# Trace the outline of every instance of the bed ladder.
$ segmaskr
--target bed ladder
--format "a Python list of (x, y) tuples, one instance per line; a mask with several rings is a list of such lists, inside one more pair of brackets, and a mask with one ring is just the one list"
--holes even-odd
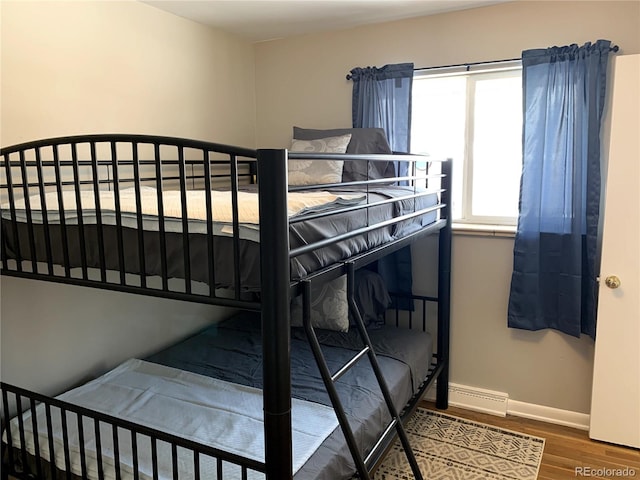
[(370, 456), (377, 450), (383, 440), (394, 428), (398, 436), (416, 480), (424, 480), (407, 436), (401, 417), (394, 405), (385, 379), (378, 363), (377, 358), (360, 313), (354, 299), (354, 288), (355, 268), (353, 262), (343, 262), (347, 270), (347, 294), (350, 312), (353, 316), (364, 346), (355, 356), (334, 374), (330, 372), (311, 322), (311, 281), (307, 280), (302, 281), (303, 315), (303, 323), (314, 356), (340, 425), (357, 468), (358, 477), (364, 480), (371, 480), (371, 472), (367, 465), (369, 458), (364, 459), (359, 450), (352, 430), (334, 383), (356, 364), (361, 359), (366, 355), (370, 361), (392, 420), (371, 450)]

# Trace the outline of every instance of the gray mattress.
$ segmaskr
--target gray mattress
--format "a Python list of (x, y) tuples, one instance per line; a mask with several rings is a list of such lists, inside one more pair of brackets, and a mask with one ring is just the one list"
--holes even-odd
[[(243, 312), (228, 320), (210, 327), (179, 343), (150, 356), (145, 360), (196, 373), (258, 388), (262, 388), (262, 364), (260, 322), (259, 314)], [(399, 410), (407, 403), (427, 375), (432, 353), (432, 340), (430, 334), (389, 327), (369, 331), (382, 370), (388, 383), (394, 403)], [(338, 381), (337, 388), (358, 442), (363, 452), (368, 452), (390, 420), (385, 404), (369, 362), (365, 358)], [(339, 426), (325, 441), (295, 476), (296, 480), (337, 480), (350, 478), (356, 469)], [(293, 328), (291, 344), (292, 372), (292, 393), (294, 397), (327, 405), (331, 404), (305, 335), (302, 329)], [(357, 332), (353, 328), (347, 334), (330, 331), (317, 330), (330, 370), (334, 372), (351, 358), (361, 345)]]
[[(295, 280), (326, 266), (408, 234), (435, 221), (438, 214), (433, 212), (345, 240), (298, 257), (291, 260), (291, 278)], [(370, 207), (365, 215), (362, 210), (333, 215), (328, 217), (296, 223), (290, 226), (290, 248), (294, 248), (349, 232), (367, 225), (381, 222), (414, 211), (414, 199)], [(259, 244), (251, 240), (239, 239), (238, 255), (241, 291), (251, 292), (260, 290), (260, 267)], [(223, 236), (214, 236), (214, 267), (216, 288), (228, 288), (235, 286), (233, 237)], [(207, 238), (204, 234), (189, 233), (188, 240), (191, 275), (193, 281), (209, 283), (209, 259)], [(18, 243), (23, 260), (28, 261), (32, 259), (27, 224), (18, 222), (14, 224), (3, 217), (2, 230), (7, 248), (7, 259), (16, 258), (15, 230), (18, 232)], [(179, 233), (166, 232), (167, 271), (169, 278), (185, 278), (183, 236)], [(147, 276), (161, 275), (161, 254), (159, 233), (155, 231), (143, 231), (145, 271)], [(124, 270), (128, 273), (139, 274), (141, 270), (139, 258), (139, 232), (135, 229), (122, 227), (124, 250)], [(105, 265), (107, 270), (120, 270), (118, 250), (118, 231), (115, 225), (103, 225), (103, 237), (105, 249)], [(98, 229), (95, 225), (84, 225), (86, 260), (88, 267), (99, 268), (100, 264)], [(79, 229), (78, 225), (66, 225), (66, 231), (69, 247), (69, 263), (71, 268), (80, 267), (82, 263)], [(368, 188), (368, 203), (406, 195), (414, 191), (413, 187), (382, 186)], [(61, 225), (53, 224), (48, 226), (51, 237), (53, 264), (64, 265), (64, 257)], [(46, 262), (45, 228), (40, 224), (34, 224), (34, 230), (36, 261)], [(437, 196), (432, 194), (421, 197), (415, 202), (418, 209), (437, 204)], [(356, 189), (340, 189), (339, 192), (363, 192)]]

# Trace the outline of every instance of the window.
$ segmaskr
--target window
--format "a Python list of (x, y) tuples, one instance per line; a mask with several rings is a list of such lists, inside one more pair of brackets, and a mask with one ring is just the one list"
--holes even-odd
[(417, 72), (414, 78), (413, 91), (411, 143), (411, 152), (426, 154), (436, 158), (447, 157), (453, 158), (453, 221), (478, 224), (515, 225), (517, 220), (520, 178), (522, 161), (522, 89), (521, 70), (520, 66), (483, 71), (454, 73), (444, 73), (439, 69), (425, 73)]

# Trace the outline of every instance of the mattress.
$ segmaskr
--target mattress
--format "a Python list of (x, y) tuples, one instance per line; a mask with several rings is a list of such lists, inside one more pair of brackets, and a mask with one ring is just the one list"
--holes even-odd
[[(230, 235), (229, 214), (222, 212), (224, 219), (214, 224), (213, 249), (213, 262), (210, 261), (208, 238), (201, 219), (195, 218), (188, 221), (188, 244), (191, 281), (210, 283), (209, 267), (213, 266), (215, 288), (232, 288), (236, 285), (235, 264), (239, 265), (240, 291), (252, 292), (260, 290), (259, 226), (257, 220), (242, 223), (237, 241)], [(327, 239), (437, 204), (437, 195), (430, 194), (413, 199), (407, 199), (354, 211), (338, 213), (330, 216), (301, 221), (290, 225), (290, 249)], [(291, 259), (291, 279), (295, 280), (326, 266), (408, 234), (436, 220), (438, 213), (432, 212), (344, 240)], [(149, 213), (144, 216), (142, 233), (137, 229), (132, 218), (124, 221), (121, 229), (124, 264), (121, 268), (128, 273), (138, 274), (142, 271), (139, 250), (143, 244), (144, 273), (148, 276), (162, 275), (162, 249), (157, 217)], [(82, 227), (72, 221), (64, 227), (67, 239), (70, 268), (76, 268), (83, 264), (83, 251), (89, 268), (100, 268), (100, 230), (95, 222), (95, 209), (89, 208)], [(413, 187), (383, 186), (370, 187), (366, 189), (341, 189), (328, 192), (343, 201), (335, 200), (324, 206), (316, 204), (313, 208), (329, 210), (351, 202), (370, 203), (406, 196), (415, 191)], [(168, 278), (185, 279), (185, 237), (181, 232), (182, 220), (172, 216), (170, 220), (165, 220), (165, 259)], [(17, 258), (18, 247), (24, 261), (32, 261), (28, 228), (23, 211), (18, 211), (16, 224), (10, 221), (9, 211), (5, 208), (2, 213), (2, 234), (5, 242), (7, 258)], [(120, 236), (114, 219), (110, 219), (108, 211), (103, 211), (102, 239), (104, 246), (104, 261), (106, 270), (121, 271), (119, 248)], [(48, 219), (48, 229), (51, 240), (52, 262), (56, 265), (64, 265), (63, 228), (55, 216)], [(41, 222), (42, 213), (34, 214), (33, 226), (35, 261), (46, 262), (46, 229)], [(255, 186), (242, 188), (244, 193), (255, 194)], [(302, 208), (297, 214), (308, 213), (312, 208)], [(82, 249), (80, 231), (81, 227), (85, 244)], [(40, 203), (32, 201), (32, 208)]]
[[(262, 388), (262, 351), (259, 313), (242, 312), (229, 320), (206, 329), (198, 334), (147, 358), (145, 360), (239, 384)], [(427, 376), (432, 354), (432, 340), (430, 334), (418, 331), (401, 329), (390, 326), (368, 331), (395, 405), (399, 411), (407, 403)], [(368, 453), (390, 420), (386, 405), (368, 360), (364, 359), (337, 381), (336, 386), (357, 441), (362, 451)], [(302, 328), (292, 328), (291, 361), (292, 397), (325, 405), (332, 405)], [(295, 480), (337, 480), (350, 478), (356, 469), (339, 426), (322, 444), (295, 476)], [(352, 329), (347, 333), (324, 330), (317, 331), (330, 371), (335, 372), (347, 362), (362, 345), (356, 330)]]
[[(261, 390), (137, 359), (129, 359), (100, 377), (60, 395), (57, 399), (168, 433), (189, 441), (259, 462), (264, 462), (265, 446), (264, 441), (263, 398)], [(82, 417), (82, 438), (79, 432), (79, 420), (75, 414), (63, 414), (55, 408), (47, 418), (45, 406), (40, 404), (35, 409), (39, 445), (53, 447), (56, 466), (64, 466), (66, 462), (65, 446), (69, 454), (69, 472), (93, 480), (112, 480), (132, 478), (139, 474), (140, 480), (152, 480), (156, 469), (159, 479), (173, 478), (174, 463), (170, 444), (164, 441), (156, 442), (155, 465), (151, 443), (146, 436), (137, 436), (135, 450), (130, 432), (122, 429), (117, 432), (118, 460), (114, 457), (114, 433), (110, 425), (101, 422), (98, 430), (91, 418)], [(294, 460), (292, 471), (296, 472), (338, 424), (335, 412), (328, 406), (293, 398), (291, 411)], [(178, 477), (183, 479), (204, 478), (218, 478), (217, 471), (222, 470), (225, 480), (264, 480), (264, 474), (249, 469), (246, 479), (239, 466), (204, 455), (199, 456), (197, 472), (192, 451), (179, 448), (176, 452), (175, 461)], [(11, 421), (12, 445), (26, 444), (28, 452), (34, 456), (37, 450), (34, 439), (33, 415), (31, 410), (23, 415), (24, 437), (19, 434), (19, 418)], [(39, 448), (40, 453), (46, 462), (51, 463), (50, 448)], [(45, 427), (50, 422), (52, 433)], [(66, 421), (66, 435), (63, 417)]]
[[(142, 360), (134, 360), (135, 364), (152, 365), (179, 372), (171, 375), (183, 387), (185, 374), (195, 374), (199, 377), (213, 379), (238, 388), (262, 389), (262, 365), (260, 320), (259, 313), (241, 312), (229, 320), (213, 325), (178, 343), (168, 347)], [(394, 405), (399, 411), (407, 403), (427, 376), (432, 354), (432, 338), (427, 332), (400, 329), (391, 326), (368, 331), (378, 357), (378, 362), (387, 381)], [(391, 420), (368, 360), (364, 359), (337, 381), (336, 386), (359, 447), (365, 455)], [(316, 405), (320, 408), (331, 404), (303, 330), (293, 327), (291, 343), (291, 374), (294, 409), (299, 402)], [(302, 465), (295, 475), (295, 480), (345, 480), (351, 478), (356, 470), (340, 427), (336, 427)], [(347, 333), (316, 330), (330, 370), (334, 372), (347, 362), (362, 347), (357, 332), (353, 328)], [(103, 410), (108, 396), (95, 391), (90, 384), (89, 390), (99, 397), (98, 402)], [(202, 422), (188, 420), (187, 424), (195, 424), (201, 431)], [(35, 458), (29, 457), (26, 462), (35, 469)], [(50, 478), (50, 467), (44, 468), (45, 478)], [(262, 414), (262, 406), (257, 404), (252, 408)], [(142, 407), (138, 414), (142, 418), (148, 415)], [(154, 424), (155, 429), (166, 430), (162, 424)], [(57, 470), (57, 476), (66, 476), (61, 470)], [(132, 387), (138, 388), (137, 377)], [(207, 382), (203, 380), (196, 380), (199, 385)], [(119, 404), (113, 408), (126, 408)], [(121, 366), (111, 372), (122, 370)], [(145, 366), (145, 370), (155, 370)]]

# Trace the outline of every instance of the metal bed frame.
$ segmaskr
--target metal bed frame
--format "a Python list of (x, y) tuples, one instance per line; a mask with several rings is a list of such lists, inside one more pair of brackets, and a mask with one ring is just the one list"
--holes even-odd
[[(199, 479), (199, 457), (206, 456), (218, 459), (219, 479), (224, 461), (241, 466), (243, 479), (252, 471), (264, 472), (268, 480), (293, 479), (292, 463), (289, 299), (302, 294), (304, 325), (323, 378), (356, 465), (358, 477), (367, 479), (394, 439), (400, 437), (416, 478), (422, 478), (402, 424), (415, 409), (424, 392), (437, 380), (437, 407), (447, 409), (448, 391), (451, 242), (451, 162), (442, 160), (440, 172), (416, 175), (415, 162), (426, 161), (433, 165), (434, 159), (411, 155), (352, 155), (291, 153), (286, 150), (254, 150), (194, 140), (160, 136), (111, 134), (64, 137), (25, 143), (0, 150), (0, 200), (9, 204), (8, 219), (2, 218), (1, 274), (231, 307), (261, 312), (264, 362), (263, 381), (265, 448), (265, 462), (258, 462), (31, 392), (2, 382), (3, 428), (9, 428), (9, 412), (35, 411), (37, 403), (45, 404), (49, 432), (53, 410), (62, 413), (63, 433), (67, 438), (66, 411), (76, 414), (82, 439), (82, 419), (93, 419), (100, 453), (100, 423), (112, 426), (116, 463), (118, 463), (118, 435), (130, 431), (134, 454), (139, 434), (150, 438), (156, 479), (158, 443), (171, 445), (174, 478), (178, 478), (177, 448), (193, 452), (194, 468)], [(354, 271), (412, 243), (417, 237), (439, 233), (438, 297), (410, 297), (421, 303), (426, 316), (426, 302), (437, 302), (437, 350), (429, 375), (409, 404), (400, 412), (395, 411), (353, 296)], [(414, 200), (414, 212), (294, 249), (288, 243), (290, 223), (362, 208), (366, 213), (373, 203), (289, 219), (287, 211), (287, 192), (349, 186), (367, 187), (386, 182), (415, 182), (422, 179), (439, 185), (428, 192), (438, 194), (439, 202), (434, 206), (417, 210), (415, 200), (424, 194), (415, 187), (411, 194), (376, 204)], [(312, 282), (329, 280), (347, 274), (349, 306), (366, 347), (336, 374), (329, 372), (310, 321), (310, 294)], [(364, 459), (358, 451), (333, 383), (362, 357), (368, 356), (379, 382), (393, 420), (369, 455)], [(410, 176), (331, 185), (292, 187), (287, 186), (287, 159), (328, 159), (350, 161), (407, 161), (414, 167)], [(434, 212), (439, 212), (436, 221), (404, 236), (328, 266), (303, 278), (291, 278), (290, 263), (294, 258), (340, 242)], [(241, 183), (258, 183), (261, 287), (259, 297), (243, 295), (239, 272), (240, 252), (238, 193)], [(220, 185), (230, 190), (233, 208), (232, 252), (235, 271), (231, 296), (216, 289), (211, 189)], [(185, 193), (191, 189), (204, 189), (206, 202), (206, 234), (209, 277), (208, 292), (202, 293), (193, 290)], [(162, 193), (172, 181), (181, 194), (184, 283), (178, 287), (169, 283)], [(156, 187), (159, 223), (157, 235), (161, 252), (161, 271), (151, 276), (146, 271), (141, 189), (145, 185)], [(119, 191), (128, 184), (135, 189), (138, 269), (125, 265)], [(104, 226), (98, 191), (107, 189), (114, 191), (118, 257), (118, 278), (108, 277), (103, 236)], [(84, 250), (86, 243), (79, 191), (83, 189), (94, 191), (99, 259), (98, 265), (89, 265)], [(10, 433), (2, 443), (3, 477), (32, 478), (23, 470), (28, 462), (22, 420), (18, 421), (22, 448), (12, 445)], [(64, 190), (75, 191), (81, 260), (79, 268), (71, 265), (62, 196)], [(48, 222), (44, 198), (47, 191), (57, 193), (61, 229), (56, 236)], [(17, 230), (16, 200), (25, 199), (26, 232)], [(43, 239), (35, 235), (32, 211), (41, 210)], [(53, 254), (54, 236), (61, 237), (62, 266)], [(35, 434), (36, 452), (46, 448), (53, 459), (53, 444), (39, 445)], [(39, 193), (42, 205), (30, 205), (29, 197)], [(36, 243), (44, 241), (45, 259), (36, 252)], [(38, 456), (34, 468), (39, 478), (44, 466)], [(28, 251), (21, 251), (20, 235), (27, 237)], [(98, 455), (98, 476), (103, 479), (102, 457)], [(69, 475), (69, 451), (65, 443), (66, 474)], [(159, 277), (161, 286), (151, 285), (147, 277)], [(5, 227), (12, 224), (10, 249)], [(86, 478), (87, 467), (82, 450), (82, 473)], [(121, 478), (119, 468), (115, 469), (116, 478)], [(38, 428), (32, 415), (33, 429)]]

